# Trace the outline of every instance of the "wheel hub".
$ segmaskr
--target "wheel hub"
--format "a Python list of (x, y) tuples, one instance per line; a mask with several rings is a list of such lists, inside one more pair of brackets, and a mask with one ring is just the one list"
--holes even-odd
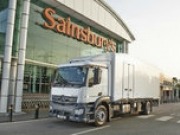
[(105, 121), (105, 117), (106, 119), (104, 111), (100, 110), (97, 114), (97, 117), (99, 121)]

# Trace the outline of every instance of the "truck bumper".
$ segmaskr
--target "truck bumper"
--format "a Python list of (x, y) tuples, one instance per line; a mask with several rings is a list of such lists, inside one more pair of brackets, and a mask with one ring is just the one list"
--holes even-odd
[(94, 122), (92, 115), (89, 115), (87, 111), (89, 109), (85, 107), (87, 106), (83, 104), (74, 106), (69, 106), (57, 105), (53, 105), (52, 103), (52, 107), (50, 109), (49, 115), (52, 117), (57, 117), (58, 119), (70, 121), (81, 122), (89, 123)]

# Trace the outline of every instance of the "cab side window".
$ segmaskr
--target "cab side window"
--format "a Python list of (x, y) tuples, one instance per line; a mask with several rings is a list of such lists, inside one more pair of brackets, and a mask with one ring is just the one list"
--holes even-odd
[(98, 84), (102, 83), (101, 82), (102, 74), (102, 70), (100, 68), (94, 67), (95, 68), (90, 68), (89, 71), (89, 82), (88, 80), (89, 86), (90, 86)]

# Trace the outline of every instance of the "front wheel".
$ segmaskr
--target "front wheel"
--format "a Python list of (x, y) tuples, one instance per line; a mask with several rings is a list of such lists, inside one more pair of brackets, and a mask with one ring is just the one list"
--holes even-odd
[(105, 124), (107, 120), (107, 108), (105, 106), (101, 105), (99, 105), (96, 110), (95, 113), (95, 125), (97, 126), (101, 126)]

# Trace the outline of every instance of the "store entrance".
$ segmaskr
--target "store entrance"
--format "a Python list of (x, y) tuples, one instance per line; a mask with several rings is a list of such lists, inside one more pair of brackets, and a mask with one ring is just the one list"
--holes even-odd
[(50, 91), (51, 83), (52, 79), (52, 75), (53, 75), (55, 69), (53, 68), (49, 68), (44, 66), (40, 66), (36, 65), (26, 64), (25, 67), (24, 78), (24, 82), (23, 89), (24, 93), (35, 93), (39, 94), (37, 93), (48, 94)]

